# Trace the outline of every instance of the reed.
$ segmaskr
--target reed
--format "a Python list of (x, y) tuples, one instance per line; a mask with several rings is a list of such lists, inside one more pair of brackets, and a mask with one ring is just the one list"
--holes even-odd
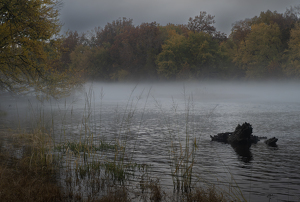
[(66, 153), (64, 152), (68, 151), (72, 151), (75, 155), (77, 155), (84, 152), (87, 153), (95, 152), (100, 151), (114, 151), (118, 149), (118, 145), (116, 144), (112, 144), (105, 142), (102, 140), (100, 140), (98, 144), (94, 144), (92, 145), (88, 144), (85, 142), (73, 142), (69, 141), (57, 144), (56, 145), (54, 149), (60, 152)]
[[(62, 201), (132, 201), (131, 199), (147, 201), (218, 201), (225, 201), (226, 197), (218, 192), (215, 187), (207, 189), (198, 189), (193, 186), (197, 178), (193, 170), (198, 146), (194, 126), (194, 114), (193, 95), (186, 96), (184, 91), (185, 108), (180, 110), (174, 100), (171, 110), (173, 114), (169, 116), (156, 100), (156, 102), (162, 114), (162, 121), (167, 129), (166, 137), (170, 143), (169, 158), (172, 181), (177, 194), (169, 194), (164, 192), (164, 187), (157, 178), (151, 175), (151, 165), (134, 162), (134, 153), (137, 149), (136, 144), (128, 146), (128, 139), (133, 137), (129, 136), (136, 133), (132, 127), (137, 121), (136, 114), (143, 92), (138, 97), (133, 97), (136, 86), (132, 91), (122, 112), (116, 107), (113, 126), (115, 131), (115, 138), (106, 140), (105, 133), (102, 129), (102, 122), (101, 105), (97, 108), (95, 102), (95, 95), (91, 86), (85, 96), (85, 104), (81, 119), (78, 123), (73, 117), (74, 111), (72, 105), (75, 101), (68, 104), (66, 100), (63, 104), (58, 106), (58, 115), (51, 110), (50, 119), (44, 118), (48, 116), (42, 107), (34, 109), (33, 104), (29, 103), (33, 119), (32, 132), (24, 133), (13, 136), (18, 147), (29, 146), (22, 153), (20, 159), (13, 158), (18, 162), (22, 162), (22, 166), (13, 166), (15, 170), (24, 169), (36, 174), (35, 179), (41, 176), (49, 176), (45, 179), (55, 179), (51, 185), (56, 194), (50, 196), (49, 200)], [(150, 95), (151, 88), (147, 93), (137, 130), (143, 129), (143, 120), (147, 102)], [(70, 127), (75, 127), (79, 130), (76, 140), (69, 140), (68, 135)], [(1, 165), (0, 172), (14, 172)], [(184, 127), (178, 122), (184, 117)], [(49, 119), (50, 123), (44, 123)], [(104, 95), (102, 91), (101, 100)], [(179, 194), (179, 198), (174, 197)]]
[[(138, 104), (142, 96), (133, 97), (134, 88), (132, 91), (123, 112), (119, 112), (116, 108), (116, 116), (114, 125), (116, 130), (117, 137), (109, 142), (104, 141), (105, 137), (103, 135), (101, 130), (96, 131), (96, 128), (101, 128), (96, 126), (95, 114), (96, 108), (93, 101), (95, 99), (91, 87), (85, 95), (85, 105), (80, 127), (81, 128), (79, 141), (74, 141), (67, 140), (64, 142), (57, 143), (54, 148), (54, 150), (64, 155), (65, 161), (70, 163), (65, 163), (66, 167), (68, 167), (69, 177), (65, 182), (69, 187), (72, 185), (77, 184), (76, 192), (80, 192), (80, 186), (83, 184), (88, 184), (92, 182), (95, 177), (108, 184), (112, 183), (127, 186), (127, 182), (138, 173), (141, 169), (145, 169), (146, 165), (137, 163), (132, 161), (133, 156), (126, 153), (134, 153), (128, 150), (127, 145), (127, 141), (128, 137), (131, 133), (131, 127), (135, 118), (135, 113)], [(100, 122), (101, 120), (101, 109), (98, 109), (100, 114)], [(106, 187), (106, 191), (108, 191), (109, 184)], [(101, 122), (97, 124), (101, 126)], [(101, 98), (103, 95), (101, 92)], [(89, 190), (90, 193), (93, 190)]]
[(162, 114), (163, 120), (167, 129), (168, 134), (164, 134), (169, 137), (170, 143), (170, 148), (169, 152), (171, 173), (174, 189), (175, 190), (185, 192), (189, 192), (191, 189), (193, 172), (193, 168), (195, 161), (195, 157), (197, 150), (197, 140), (194, 129), (193, 124), (193, 120), (194, 116), (193, 111), (193, 95), (186, 96), (184, 87), (184, 96), (185, 108), (183, 112), (183, 116), (185, 121), (183, 126), (179, 124), (179, 119), (182, 119), (182, 114), (179, 113), (183, 111), (179, 109), (177, 104), (173, 101), (172, 108), (171, 106), (172, 119), (169, 119), (160, 103), (154, 98), (157, 106), (160, 110)]
[(56, 166), (58, 166), (59, 160), (59, 156), (53, 155), (53, 142), (51, 136), (43, 131), (43, 128), (39, 129), (37, 129), (30, 133), (13, 134), (12, 137), (19, 142), (15, 142), (16, 145), (21, 145), (21, 140), (23, 146), (20, 152), (22, 153), (21, 158), (22, 156), (22, 162), (28, 166), (30, 170), (46, 170), (48, 171), (56, 169)]
[(64, 193), (60, 188), (56, 179), (59, 167), (59, 158), (52, 153), (51, 150), (52, 141), (50, 136), (41, 130), (35, 130), (34, 132), (17, 134), (11, 132), (1, 133), (1, 143), (5, 139), (10, 144), (6, 144), (5, 147), (1, 147), (0, 164), (0, 195), (1, 201), (64, 201), (65, 197)]

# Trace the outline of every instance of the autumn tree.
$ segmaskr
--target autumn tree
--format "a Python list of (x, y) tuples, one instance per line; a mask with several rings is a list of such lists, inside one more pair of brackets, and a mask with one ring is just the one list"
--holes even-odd
[(182, 69), (184, 64), (188, 62), (186, 56), (189, 52), (187, 44), (187, 38), (182, 35), (177, 34), (174, 30), (173, 32), (170, 32), (170, 37), (162, 46), (162, 52), (158, 55), (157, 60), (158, 70), (158, 74), (162, 77), (169, 79), (174, 79), (181, 70)]
[(287, 9), (285, 13), (279, 13), (276, 11), (271, 12), (273, 11), (268, 10), (264, 12), (261, 12), (259, 16), (254, 16), (253, 18), (244, 20), (238, 21), (234, 23), (231, 31), (230, 38), (238, 45), (240, 42), (245, 41), (246, 36), (251, 32), (251, 25), (264, 23), (268, 25), (275, 24), (275, 22), (278, 26), (280, 30), (281, 34), (281, 41), (284, 48), (287, 48), (289, 39), (290, 37), (290, 31), (299, 20), (298, 16), (300, 10), (300, 6), (295, 6), (288, 9)]
[(61, 26), (58, 19), (60, 2), (56, 0), (2, 0), (0, 3), (0, 87), (6, 90), (16, 92), (20, 92), (28, 89), (28, 87), (33, 87), (38, 92), (43, 92), (55, 96), (67, 92), (69, 88), (73, 86), (75, 81), (67, 78), (72, 78), (65, 73), (59, 72), (51, 65), (59, 58), (59, 53), (60, 41), (54, 37), (59, 33)]
[(231, 30), (231, 33), (229, 37), (235, 44), (239, 45), (241, 41), (245, 42), (245, 40), (246, 36), (250, 33), (251, 29), (251, 25), (252, 23), (251, 19), (244, 19), (246, 20), (241, 20), (234, 23)]
[(194, 18), (190, 17), (188, 22), (187, 27), (190, 31), (197, 32), (203, 32), (213, 36), (213, 38), (218, 40), (220, 42), (226, 40), (227, 38), (226, 34), (216, 30), (217, 29), (213, 26), (215, 22), (214, 17), (216, 16), (213, 16), (204, 11), (201, 11), (199, 15), (200, 16), (195, 16)]
[(151, 22), (153, 23), (143, 23), (139, 26), (137, 28), (140, 36), (137, 40), (137, 48), (139, 59), (142, 63), (142, 67), (140, 67), (139, 72), (139, 74), (144, 73), (146, 77), (150, 78), (157, 77), (156, 65), (155, 61), (157, 56), (161, 51), (163, 42), (164, 42), (162, 34), (157, 23), (155, 22)]
[(188, 36), (188, 34), (190, 31), (187, 27), (186, 25), (178, 24), (174, 25), (176, 24), (169, 23), (168, 24), (164, 26), (158, 25), (158, 27), (162, 36), (162, 38), (164, 41), (168, 39), (170, 35), (169, 34), (170, 32), (174, 32), (181, 35)]
[(255, 24), (251, 26), (251, 32), (246, 36), (245, 41), (242, 41), (239, 49), (236, 53), (234, 60), (238, 65), (244, 67), (247, 72), (247, 77), (251, 78), (255, 78), (264, 77), (271, 74), (275, 74), (280, 73), (279, 61), (283, 50), (281, 40), (280, 41), (281, 33), (279, 27), (276, 23), (268, 25), (264, 23), (259, 24)]
[(62, 38), (61, 50), (62, 50), (61, 58), (62, 68), (67, 68), (70, 64), (71, 62), (70, 55), (78, 46), (83, 45), (86, 40), (85, 36), (85, 32), (80, 35), (77, 31), (67, 31), (63, 37)]
[(161, 51), (162, 40), (158, 26), (155, 22), (151, 23), (143, 23), (127, 32), (118, 35), (116, 42), (120, 43), (119, 44), (120, 50), (121, 63), (120, 65), (122, 69), (128, 71), (129, 74), (135, 78), (148, 77), (148, 78), (156, 76), (156, 70), (155, 61), (156, 57)]
[(276, 23), (278, 26), (280, 30), (281, 34), (280, 38), (282, 44), (285, 49), (288, 47), (288, 43), (290, 36), (290, 30), (294, 27), (295, 23), (299, 20), (297, 16), (297, 7), (293, 7), (290, 9), (286, 9), (288, 10), (284, 13), (279, 13), (276, 11), (271, 12), (273, 11), (268, 10), (265, 12), (261, 12), (259, 16), (256, 16), (252, 18), (252, 24), (257, 24), (264, 23), (268, 25), (270, 25)]
[(201, 11), (199, 15), (200, 16), (195, 16), (194, 19), (191, 17), (190, 16), (189, 21), (187, 25), (188, 29), (195, 32), (204, 32), (209, 34), (213, 34), (216, 30), (216, 29), (213, 25), (215, 22), (214, 17), (216, 16), (213, 16), (204, 11)]
[(123, 18), (106, 25), (104, 29), (98, 27), (94, 29), (94, 34), (90, 37), (91, 41), (90, 45), (91, 51), (91, 55), (93, 62), (89, 66), (91, 71), (98, 71), (98, 74), (94, 73), (99, 78), (104, 78), (101, 73), (109, 75), (112, 80), (121, 80), (133, 78), (133, 79), (146, 78), (152, 78), (157, 76), (155, 60), (156, 60), (156, 55), (160, 52), (163, 41), (160, 29), (156, 22), (148, 23), (143, 23), (136, 27), (132, 25), (132, 20), (130, 19)]
[(287, 61), (283, 61), (288, 57), (283, 57), (285, 50), (290, 47), (290, 42), (291, 32), (299, 20), (300, 6), (295, 6), (287, 9), (285, 13), (279, 13), (276, 11), (272, 11), (268, 10), (260, 13), (260, 15), (252, 18), (239, 21), (233, 24), (232, 31), (229, 38), (235, 44), (234, 63), (243, 68), (247, 71), (247, 77), (262, 78), (283, 76), (282, 71), (283, 64)]
[(299, 23), (291, 30), (291, 34), (290, 39), (288, 44), (289, 46), (287, 53), (288, 55), (287, 54), (288, 60), (287, 58), (287, 63), (285, 66), (284, 71), (287, 76), (291, 78), (300, 78), (300, 23)]
[(214, 40), (212, 36), (206, 33), (202, 32), (190, 32), (187, 37), (178, 34), (174, 32), (170, 32), (170, 39), (166, 41), (164, 45), (162, 45), (162, 52), (157, 56), (158, 73), (163, 77), (171, 79), (178, 78), (194, 78), (213, 77), (217, 74), (221, 58), (220, 54), (219, 49), (218, 41)]
[(188, 45), (190, 52), (189, 56), (189, 60), (191, 65), (191, 70), (194, 75), (199, 78), (207, 78), (216, 77), (220, 70), (219, 67), (221, 57), (220, 56), (219, 48), (219, 44), (217, 40), (214, 40), (214, 38), (208, 34), (204, 33), (190, 33), (189, 37), (188, 38)]
[(115, 39), (115, 37), (124, 32), (125, 32), (134, 27), (132, 22), (134, 21), (132, 19), (128, 19), (124, 17), (122, 19), (120, 18), (116, 20), (115, 20), (111, 23), (107, 23), (103, 29), (101, 28), (95, 28), (95, 36), (93, 37), (93, 41), (95, 46), (110, 46), (114, 43)]

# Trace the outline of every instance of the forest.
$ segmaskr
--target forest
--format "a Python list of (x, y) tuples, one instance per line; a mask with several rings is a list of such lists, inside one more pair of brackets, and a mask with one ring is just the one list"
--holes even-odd
[(62, 25), (59, 19), (60, 0), (39, 0), (35, 1), (21, 0), (3, 0), (0, 4), (0, 88), (8, 91), (19, 92), (27, 91), (32, 87), (37, 92), (55, 95), (67, 94), (72, 87), (87, 80), (108, 81), (181, 80), (228, 79), (258, 80), (275, 79), (300, 79), (300, 5), (289, 8), (283, 13), (268, 10), (250, 19), (241, 20), (233, 23), (229, 36), (219, 31), (214, 27), (215, 21), (214, 16), (202, 10), (198, 16), (187, 18), (187, 24), (173, 24), (161, 25), (155, 22), (145, 23), (135, 26), (132, 19), (120, 18), (108, 23), (103, 27), (96, 27), (92, 30), (81, 33), (73, 30), (62, 34), (60, 32)]
[(68, 31), (62, 39), (62, 56), (58, 64), (62, 68), (70, 68), (79, 70), (85, 78), (109, 81), (140, 80), (149, 80), (210, 79), (295, 79), (300, 78), (300, 29), (299, 6), (288, 8), (285, 13), (267, 11), (261, 12), (259, 16), (235, 22), (232, 26), (231, 32), (229, 36), (216, 30), (214, 16), (203, 12), (193, 18), (188, 19), (188, 24), (169, 24), (163, 26), (155, 22), (142, 24), (134, 27), (132, 19), (122, 18), (109, 23), (103, 28), (97, 26), (94, 30), (79, 34), (77, 31)]

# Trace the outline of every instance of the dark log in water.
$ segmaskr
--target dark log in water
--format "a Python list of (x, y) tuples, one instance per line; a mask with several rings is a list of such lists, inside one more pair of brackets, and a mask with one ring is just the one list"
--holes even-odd
[(232, 135), (229, 136), (227, 141), (232, 145), (241, 145), (248, 146), (250, 147), (252, 142), (251, 138), (252, 132), (252, 126), (248, 123), (246, 122), (241, 125), (239, 123)]
[(255, 144), (262, 139), (267, 139), (267, 137), (263, 137), (252, 135), (252, 131), (253, 129), (250, 123), (245, 122), (245, 123), (241, 125), (239, 123), (235, 130), (236, 131), (232, 132), (218, 133), (218, 134), (214, 136), (210, 136), (212, 141), (222, 142), (224, 143), (228, 143), (232, 145), (248, 145)]
[[(252, 124), (250, 124), (246, 122), (241, 125), (239, 123), (234, 132), (230, 132), (220, 133), (214, 136), (210, 136), (212, 141), (215, 141), (225, 143), (229, 143), (240, 157), (242, 161), (246, 162), (246, 163), (252, 160), (252, 154), (250, 150), (251, 145), (256, 143), (262, 139), (267, 139), (267, 137), (261, 137), (253, 135), (252, 134), (253, 129), (251, 125)], [(270, 146), (277, 147), (276, 143), (278, 139), (274, 137), (265, 141), (266, 144)]]

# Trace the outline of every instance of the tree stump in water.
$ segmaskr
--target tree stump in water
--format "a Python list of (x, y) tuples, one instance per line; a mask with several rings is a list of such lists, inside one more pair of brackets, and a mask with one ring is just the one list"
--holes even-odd
[(233, 133), (229, 136), (227, 140), (228, 142), (229, 143), (233, 145), (251, 145), (253, 137), (252, 134), (252, 125), (246, 122), (241, 125), (239, 123), (238, 125)]
[(228, 137), (234, 132), (227, 132), (223, 133), (218, 133), (218, 134), (214, 136), (210, 136), (213, 142), (214, 141), (226, 143), (228, 143)]
[[(252, 129), (253, 131), (251, 124), (250, 124), (246, 122), (241, 125), (239, 123), (234, 132), (230, 132), (220, 133), (214, 136), (210, 136), (212, 141), (222, 142), (224, 143), (228, 143), (235, 146), (240, 145), (240, 146), (244, 146), (246, 145), (251, 146), (251, 144), (255, 144), (262, 139), (266, 139), (268, 138), (263, 136), (261, 137), (253, 135), (252, 134)], [(274, 137), (265, 141), (266, 144), (270, 146), (277, 146), (276, 143), (278, 139)]]
[[(220, 133), (214, 136), (210, 136), (212, 141), (216, 141), (231, 144), (232, 147), (241, 158), (241, 160), (247, 163), (251, 161), (252, 159), (252, 154), (250, 150), (250, 148), (252, 144), (256, 144), (261, 139), (267, 139), (267, 137), (261, 137), (252, 135), (252, 129), (253, 131), (251, 124), (250, 124), (246, 122), (241, 125), (239, 123), (234, 132), (230, 132)], [(265, 143), (269, 146), (276, 147), (277, 138), (273, 137), (265, 141)]]

